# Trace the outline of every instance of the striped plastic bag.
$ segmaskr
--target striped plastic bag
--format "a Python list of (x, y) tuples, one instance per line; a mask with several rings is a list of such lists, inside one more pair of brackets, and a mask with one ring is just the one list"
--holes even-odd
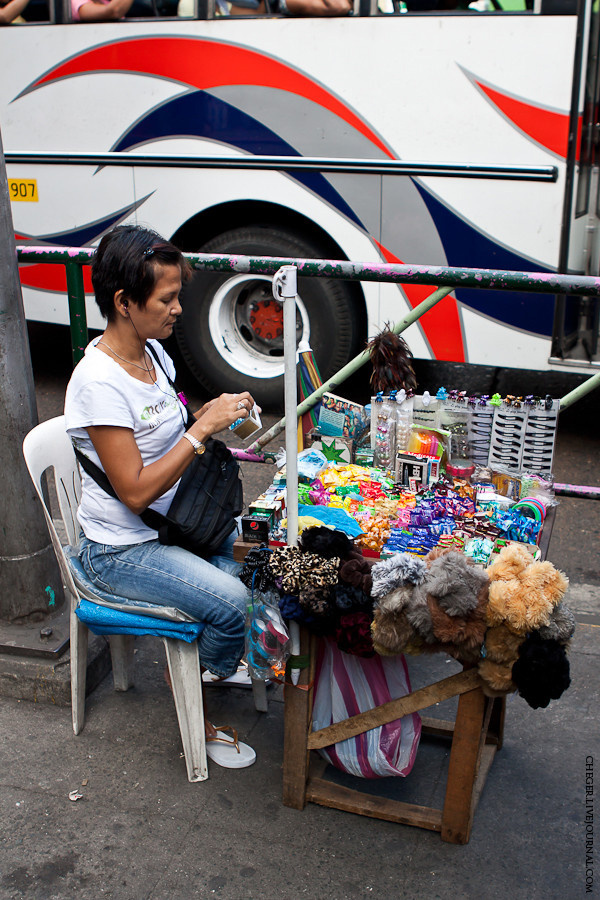
[[(411, 691), (405, 656), (364, 658), (344, 653), (330, 640), (322, 639), (319, 643), (315, 681), (315, 694), (313, 710), (313, 730), (318, 730), (406, 695)], [(417, 712), (320, 750), (320, 754), (329, 762), (340, 770), (359, 777), (370, 778), (407, 775), (413, 767), (421, 733), (421, 719)]]

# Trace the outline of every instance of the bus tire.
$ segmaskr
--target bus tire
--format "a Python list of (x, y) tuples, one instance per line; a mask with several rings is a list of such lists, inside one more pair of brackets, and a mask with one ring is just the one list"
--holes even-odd
[[(252, 274), (203, 272), (197, 271), (181, 293), (182, 312), (175, 327), (176, 340), (184, 361), (195, 378), (211, 395), (249, 390), (263, 408), (281, 408), (283, 401), (283, 352), (282, 307), (272, 297), (272, 277)], [(323, 379), (331, 377), (357, 353), (364, 338), (357, 303), (356, 289), (340, 280), (304, 277), (298, 279), (297, 341), (309, 340)], [(324, 258), (316, 245), (283, 229), (255, 226), (235, 229), (221, 234), (204, 245), (199, 252), (294, 258)]]

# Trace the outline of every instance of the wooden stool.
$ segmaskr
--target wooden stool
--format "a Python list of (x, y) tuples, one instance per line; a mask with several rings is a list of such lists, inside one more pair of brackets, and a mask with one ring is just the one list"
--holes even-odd
[[(315, 732), (310, 731), (311, 721), (316, 639), (301, 629), (301, 655), (309, 653), (311, 662), (308, 668), (302, 669), (297, 687), (286, 681), (283, 783), (283, 803), (287, 806), (301, 810), (310, 802), (372, 817), (438, 831), (445, 842), (461, 844), (468, 843), (477, 802), (496, 752), (501, 748), (505, 713), (505, 698), (490, 699), (484, 695), (477, 669), (470, 668), (390, 702)], [(310, 758), (310, 752), (364, 732), (400, 717), (429, 707), (455, 696), (460, 697), (455, 722), (422, 717), (423, 733), (451, 738), (452, 742), (445, 799), (442, 809), (425, 807), (375, 796), (326, 781), (323, 776), (327, 763), (321, 757)]]

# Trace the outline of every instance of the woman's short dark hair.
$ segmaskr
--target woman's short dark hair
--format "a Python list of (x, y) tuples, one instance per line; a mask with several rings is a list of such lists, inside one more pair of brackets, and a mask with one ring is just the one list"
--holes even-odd
[(143, 308), (154, 289), (159, 272), (159, 267), (165, 265), (178, 265), (181, 271), (182, 283), (189, 279), (192, 272), (191, 266), (177, 247), (153, 231), (140, 226), (126, 225), (116, 227), (102, 238), (93, 259), (92, 266), (92, 280), (96, 301), (102, 315), (110, 322), (115, 316), (114, 297), (117, 291), (123, 290), (125, 298)]

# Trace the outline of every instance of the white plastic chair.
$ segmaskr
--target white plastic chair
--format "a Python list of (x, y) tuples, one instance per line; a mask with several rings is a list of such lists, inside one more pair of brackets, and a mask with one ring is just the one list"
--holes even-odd
[[(129, 613), (142, 614), (179, 621), (192, 621), (179, 610), (149, 605), (128, 607), (118, 603), (110, 603), (93, 591), (89, 583), (85, 584), (72, 572), (42, 492), (42, 476), (46, 470), (53, 468), (61, 519), (65, 527), (67, 544), (73, 549), (77, 546), (80, 529), (76, 516), (81, 490), (79, 473), (71, 442), (66, 432), (64, 415), (37, 425), (24, 439), (23, 450), (26, 464), (43, 507), (52, 542), (60, 568), (65, 591), (70, 600), (70, 637), (72, 717), (74, 734), (78, 735), (84, 726), (87, 664), (88, 627), (78, 619), (75, 611), (82, 598)], [(202, 696), (202, 685), (197, 644), (173, 638), (163, 638), (183, 746), (189, 782), (203, 781), (208, 778)], [(130, 635), (114, 634), (109, 636), (115, 691), (127, 691), (132, 685), (133, 650), (134, 638)]]

